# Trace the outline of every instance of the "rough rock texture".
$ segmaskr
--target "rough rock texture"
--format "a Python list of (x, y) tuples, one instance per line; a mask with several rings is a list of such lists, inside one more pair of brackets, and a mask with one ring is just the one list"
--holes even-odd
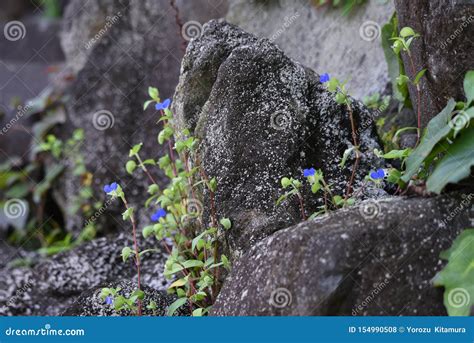
[[(433, 1), (418, 0), (410, 1), (396, 0), (395, 3), (400, 27), (410, 26), (422, 36), (416, 39), (411, 47), (416, 71), (428, 68), (427, 72), (421, 83), (422, 101), (421, 105), (423, 126), (446, 106), (448, 100), (452, 97), (460, 101), (464, 99), (463, 80), (466, 72), (474, 69), (474, 61), (472, 57), (474, 29), (474, 7), (471, 1), (454, 0), (448, 1), (437, 0)], [(409, 76), (413, 75), (409, 60), (405, 57), (404, 64)], [(412, 101), (416, 105), (416, 89), (411, 86), (410, 93)]]
[(369, 200), (359, 207), (338, 211), (330, 215), (280, 231), (256, 245), (235, 264), (213, 308), (213, 315), (224, 316), (233, 315), (447, 315), (443, 303), (443, 290), (432, 286), (430, 281), (446, 262), (439, 259), (440, 252), (450, 247), (454, 238), (464, 229), (474, 226), (473, 194), (466, 196), (457, 194), (425, 199), (416, 198), (412, 199), (394, 198), (376, 202)]
[(383, 92), (388, 82), (387, 66), (380, 43), (380, 29), (390, 18), (394, 10), (392, 2), (383, 3), (375, 0), (369, 0), (366, 5), (360, 6), (348, 16), (343, 16), (341, 9), (328, 9), (324, 7), (317, 7), (308, 0), (232, 0), (226, 19), (247, 31), (271, 40), (289, 56), (320, 73), (328, 72), (340, 79), (350, 78), (349, 87), (356, 98), (360, 99), (364, 96), (374, 92)]
[[(204, 28), (203, 35), (189, 45), (182, 64), (182, 72), (174, 99), (174, 110), (181, 126), (194, 129), (194, 134), (202, 141), (200, 155), (203, 166), (209, 178), (216, 177), (218, 182), (216, 201), (218, 215), (231, 218), (233, 225), (226, 236), (233, 254), (237, 255), (249, 248), (254, 242), (277, 230), (302, 220), (297, 199), (292, 199), (279, 208), (275, 204), (282, 192), (280, 181), (283, 176), (302, 178), (302, 169), (312, 167), (323, 169), (327, 183), (331, 183), (336, 194), (343, 194), (351, 172), (351, 158), (343, 170), (338, 166), (345, 150), (351, 145), (351, 133), (349, 115), (346, 108), (337, 104), (315, 73), (286, 57), (283, 52), (267, 40), (257, 38), (232, 25), (223, 22), (211, 21)], [(357, 185), (371, 168), (376, 168), (378, 161), (372, 152), (378, 145), (370, 114), (359, 102), (353, 102), (354, 114), (357, 123), (359, 139), (363, 156), (357, 175)], [(321, 204), (320, 200), (305, 203), (308, 216)]]
[[(113, 305), (107, 305), (100, 296), (102, 288), (106, 287), (111, 288), (121, 288), (118, 294), (128, 297), (137, 289), (136, 283), (128, 281), (122, 281), (102, 285), (85, 292), (78, 297), (62, 315), (69, 316), (128, 316), (136, 314), (128, 310), (123, 310), (118, 313), (114, 310)], [(149, 287), (141, 287), (145, 294), (142, 304), (143, 315), (156, 316), (165, 316), (167, 312), (168, 307), (176, 300), (175, 296), (167, 294), (166, 291), (159, 291)], [(190, 315), (189, 307), (184, 305), (175, 312), (174, 316), (185, 316)], [(157, 309), (153, 310), (145, 308), (151, 301), (155, 301)]]
[[(109, 281), (125, 279), (137, 279), (132, 259), (126, 263), (122, 262), (121, 253), (122, 247), (131, 246), (130, 240), (122, 235), (110, 237), (98, 239), (67, 252), (61, 253), (41, 263), (32, 269), (24, 268), (12, 268), (8, 267), (0, 271), (0, 314), (15, 315), (57, 315), (61, 313), (83, 292)], [(162, 275), (166, 258), (164, 253), (157, 252), (146, 254), (142, 260), (142, 280), (144, 284), (157, 290), (165, 290), (169, 283)], [(151, 247), (144, 245), (141, 250)]]
[[(143, 113), (143, 102), (148, 99), (147, 86), (158, 86), (163, 99), (171, 96), (177, 83), (179, 72), (179, 62), (183, 54), (183, 39), (175, 19), (175, 13), (168, 0), (152, 0), (108, 1), (90, 1), (86, 2), (74, 1), (68, 5), (62, 40), (68, 64), (77, 74), (77, 80), (72, 84), (67, 108), (71, 126), (64, 135), (68, 135), (74, 127), (85, 128), (85, 144), (81, 147), (88, 169), (94, 176), (95, 200), (103, 200), (102, 185), (115, 181), (120, 181), (126, 192), (131, 204), (141, 204), (149, 182), (138, 169), (133, 178), (127, 175), (124, 166), (128, 158), (128, 151), (135, 144), (144, 142), (141, 153), (144, 158), (158, 159), (164, 153), (155, 138), (161, 128), (156, 123), (159, 116), (152, 106)], [(56, 193), (58, 201), (65, 209), (71, 205), (71, 194), (75, 194), (80, 186), (77, 179), (67, 171)], [(104, 226), (110, 229), (121, 227), (120, 208), (113, 204), (107, 211), (116, 217), (107, 216)], [(82, 228), (82, 217), (68, 216), (66, 224), (67, 229), (76, 232)], [(198, 5), (200, 14), (210, 7), (207, 19), (219, 13), (219, 7), (206, 2)], [(147, 221), (150, 213), (138, 212), (139, 222)], [(156, 169), (151, 172), (159, 183), (164, 180)], [(191, 12), (194, 6), (185, 7)]]

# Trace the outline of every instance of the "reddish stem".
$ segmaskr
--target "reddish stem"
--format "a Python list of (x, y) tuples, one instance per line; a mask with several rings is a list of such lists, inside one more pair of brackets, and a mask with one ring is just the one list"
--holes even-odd
[[(130, 217), (130, 219), (132, 224), (133, 232), (133, 237), (135, 253), (135, 257), (137, 270), (138, 288), (138, 290), (141, 290), (141, 271), (140, 256), (138, 252), (138, 247), (136, 229), (136, 224), (135, 219), (133, 213)], [(138, 316), (142, 316), (142, 303), (140, 299), (138, 299)], [(124, 197), (123, 196), (123, 201), (127, 210), (129, 210), (129, 206), (128, 203)]]
[(345, 200), (347, 201), (352, 192), (352, 186), (355, 180), (355, 178), (358, 166), (360, 161), (360, 157), (358, 141), (356, 132), (357, 132), (356, 126), (353, 114), (352, 108), (348, 102), (347, 107), (349, 114), (351, 125), (353, 144), (355, 149), (356, 155), (356, 159), (353, 166), (351, 175), (346, 192)]

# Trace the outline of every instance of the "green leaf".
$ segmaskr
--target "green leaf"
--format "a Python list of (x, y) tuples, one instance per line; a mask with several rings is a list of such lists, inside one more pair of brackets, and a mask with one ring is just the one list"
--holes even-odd
[[(352, 152), (355, 148), (354, 147), (350, 147), (344, 151), (342, 159), (340, 164), (339, 165), (340, 168), (343, 168), (348, 159)], [(317, 193), (315, 192), (313, 191), (313, 193)]]
[(438, 162), (434, 171), (428, 179), (427, 182), (427, 190), (439, 194), (448, 183), (456, 183), (466, 178), (470, 175), (471, 167), (474, 166), (474, 127), (470, 127), (469, 129), (463, 130), (459, 138), (455, 140), (453, 144), (448, 149), (445, 156)]
[(202, 261), (198, 260), (186, 260), (182, 265), (187, 269), (189, 268), (200, 267), (204, 266), (204, 263)]
[(314, 183), (311, 187), (311, 190), (313, 194), (316, 194), (321, 188), (321, 186), (319, 182), (316, 182), (318, 183)]
[(427, 69), (424, 69), (419, 72), (418, 73), (415, 78), (413, 82), (416, 85), (418, 85), (420, 81), (420, 80), (424, 75), (426, 73)]
[(152, 195), (153, 195), (159, 192), (159, 188), (158, 185), (154, 184), (153, 184), (148, 187), (148, 193)]
[(402, 85), (407, 84), (410, 80), (408, 76), (404, 75), (400, 75), (396, 78), (398, 85)]
[(124, 262), (126, 262), (128, 259), (134, 252), (130, 247), (124, 247), (122, 250), (121, 255)]
[(164, 273), (165, 276), (169, 276), (177, 273), (184, 269), (185, 268), (181, 265), (177, 263), (174, 263), (171, 267), (171, 268), (166, 270)]
[(168, 287), (169, 289), (177, 287), (181, 287), (187, 284), (188, 282), (188, 280), (184, 278), (180, 279), (179, 279), (174, 282)]
[(217, 189), (217, 180), (215, 177), (213, 178), (209, 181), (209, 187), (211, 191), (215, 193)]
[(171, 304), (168, 308), (167, 315), (169, 316), (173, 316), (174, 313), (182, 306), (187, 303), (187, 298), (179, 298)]
[(374, 154), (379, 157), (387, 159), (403, 159), (407, 157), (411, 154), (413, 150), (410, 148), (406, 148), (408, 149), (400, 150), (392, 150), (387, 153), (383, 154), (377, 149), (374, 150)]
[(174, 133), (173, 129), (167, 126), (159, 133), (158, 138), (158, 143), (161, 145), (170, 138), (173, 134)]
[(154, 226), (152, 225), (148, 226), (147, 226), (143, 228), (142, 233), (143, 237), (146, 238), (150, 236), (150, 235), (154, 233)]
[(222, 218), (220, 221), (221, 225), (226, 229), (227, 229), (227, 230), (231, 228), (231, 222), (229, 218)]
[(122, 213), (122, 216), (123, 220), (127, 220), (130, 219), (133, 214), (133, 208), (131, 207), (129, 208)]
[(474, 70), (470, 70), (472, 71), (467, 72), (464, 79), (464, 90), (467, 100), (467, 104), (469, 105), (474, 99)]
[(133, 160), (129, 160), (126, 164), (126, 170), (129, 174), (133, 174), (133, 173), (137, 166), (136, 162)]
[(154, 102), (154, 100), (149, 100), (145, 102), (143, 108), (143, 110), (146, 110), (150, 104)]
[(140, 150), (143, 144), (144, 143), (140, 143), (138, 144), (133, 146), (130, 151), (129, 153), (129, 157), (131, 157), (139, 153)]
[(433, 282), (435, 286), (442, 286), (445, 288), (444, 297), (444, 304), (450, 316), (468, 316), (474, 303), (474, 229), (470, 228), (463, 231), (454, 241), (450, 249), (441, 253), (440, 257), (448, 260), (448, 264), (434, 277)]
[(157, 88), (153, 87), (149, 87), (148, 89), (148, 93), (151, 98), (156, 101), (159, 101), (159, 92)]
[(153, 159), (148, 159), (144, 161), (143, 160), (143, 165), (156, 165), (156, 161)]
[(404, 38), (406, 38), (410, 36), (415, 36), (416, 34), (414, 30), (410, 27), (404, 27), (400, 32), (400, 36)]
[(406, 160), (406, 170), (402, 178), (403, 181), (407, 183), (418, 171), (423, 162), (429, 155), (435, 146), (450, 133), (451, 129), (448, 123), (452, 112), (456, 105), (456, 102), (452, 99), (450, 99), (446, 107), (428, 123), (426, 131), (419, 145), (410, 155)]
[(281, 184), (283, 188), (288, 188), (291, 184), (291, 180), (289, 178), (285, 177), (281, 179)]
[(194, 310), (193, 309), (192, 316), (198, 317), (201, 317), (203, 314), (204, 309), (203, 308), (199, 308)]

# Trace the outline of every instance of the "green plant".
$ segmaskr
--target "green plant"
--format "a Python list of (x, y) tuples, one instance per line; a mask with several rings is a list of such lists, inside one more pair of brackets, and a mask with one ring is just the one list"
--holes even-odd
[[(144, 105), (144, 110), (153, 104), (160, 115), (158, 121), (163, 126), (157, 137), (158, 144), (167, 146), (169, 152), (157, 161), (150, 159), (143, 159), (140, 153), (142, 144), (138, 144), (132, 147), (125, 168), (130, 175), (140, 170), (146, 175), (150, 182), (148, 190), (149, 197), (144, 204), (145, 208), (157, 208), (151, 216), (153, 224), (143, 227), (142, 232), (144, 237), (154, 236), (168, 253), (169, 257), (165, 265), (164, 276), (173, 281), (167, 292), (177, 295), (177, 300), (168, 307), (168, 315), (172, 315), (179, 308), (187, 304), (195, 317), (207, 314), (220, 289), (220, 274), (222, 270), (230, 270), (230, 260), (219, 249), (219, 242), (224, 231), (231, 229), (231, 221), (227, 218), (218, 218), (215, 202), (215, 193), (218, 187), (216, 179), (208, 177), (200, 164), (197, 150), (198, 142), (188, 130), (176, 131), (173, 114), (169, 108), (171, 100), (167, 99), (162, 102), (157, 88), (149, 87), (148, 92), (150, 99)], [(153, 176), (152, 168), (159, 167), (169, 179), (168, 185), (162, 190)], [(210, 225), (205, 224), (202, 198), (208, 199)], [(125, 247), (121, 254), (127, 257), (133, 254), (140, 256), (144, 253), (131, 248)]]
[(381, 32), (382, 42), (382, 46), (387, 63), (389, 76), (392, 84), (393, 95), (399, 102), (399, 112), (403, 107), (412, 108), (412, 105), (409, 96), (408, 83), (399, 83), (397, 79), (400, 75), (406, 75), (403, 61), (400, 54), (393, 51), (393, 40), (399, 36), (398, 27), (398, 19), (395, 12), (389, 22), (383, 26)]
[(444, 304), (450, 316), (468, 316), (471, 311), (471, 307), (474, 306), (474, 229), (470, 228), (465, 230), (458, 236), (449, 249), (441, 253), (440, 257), (448, 262), (446, 266), (434, 277), (433, 282), (435, 286), (441, 286), (445, 288), (444, 297)]
[(351, 13), (357, 6), (362, 6), (365, 2), (366, 4), (366, 0), (315, 0), (316, 5), (318, 6), (322, 6), (327, 5), (336, 8), (342, 8), (343, 15), (347, 15)]
[(353, 165), (352, 171), (347, 187), (345, 196), (345, 200), (348, 200), (352, 193), (352, 188), (360, 161), (361, 156), (359, 144), (358, 140), (357, 129), (355, 121), (354, 115), (352, 107), (352, 99), (348, 94), (347, 90), (345, 86), (348, 81), (341, 82), (336, 78), (332, 78), (327, 82), (327, 87), (329, 91), (335, 94), (335, 99), (338, 104), (345, 105), (349, 114), (350, 121), (352, 134), (352, 147), (350, 147), (344, 152), (342, 167), (350, 154), (355, 154), (355, 161)]
[(452, 98), (443, 110), (429, 122), (420, 144), (406, 159), (406, 170), (401, 180), (408, 183), (414, 177), (425, 180), (428, 192), (440, 193), (448, 183), (457, 183), (470, 175), (471, 168), (474, 164), (474, 127), (470, 125), (474, 117), (474, 108), (473, 104), (474, 96), (474, 71), (469, 71), (466, 75), (464, 81), (464, 89), (467, 101), (455, 102)]

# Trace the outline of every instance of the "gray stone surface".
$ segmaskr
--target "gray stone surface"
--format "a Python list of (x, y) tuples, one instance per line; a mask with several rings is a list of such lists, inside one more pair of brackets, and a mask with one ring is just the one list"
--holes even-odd
[[(199, 39), (192, 41), (183, 60), (181, 78), (174, 97), (174, 112), (181, 126), (194, 129), (194, 133), (202, 142), (200, 156), (204, 168), (209, 178), (216, 177), (218, 182), (216, 197), (217, 211), (220, 217), (229, 217), (234, 225), (227, 233), (227, 241), (235, 257), (249, 248), (252, 244), (274, 231), (288, 226), (302, 219), (296, 199), (292, 199), (279, 208), (275, 202), (283, 193), (280, 183), (281, 178), (285, 176), (303, 179), (302, 174), (304, 168), (314, 167), (323, 169), (327, 182), (332, 184), (335, 194), (344, 194), (351, 171), (353, 158), (349, 160), (345, 168), (338, 167), (344, 151), (351, 143), (351, 131), (348, 111), (345, 107), (338, 105), (314, 72), (286, 57), (282, 51), (266, 40), (259, 39), (230, 24), (223, 22), (211, 21), (204, 28), (203, 34)], [(363, 157), (356, 179), (358, 185), (371, 168), (375, 168), (380, 162), (372, 153), (378, 144), (370, 114), (360, 103), (354, 101), (354, 116), (359, 129), (359, 140)], [(308, 216), (323, 202), (321, 196), (307, 196), (306, 211)]]
[[(160, 115), (152, 106), (144, 113), (143, 104), (148, 98), (147, 90), (149, 86), (157, 86), (163, 99), (171, 96), (177, 83), (179, 74), (179, 62), (183, 53), (183, 42), (174, 11), (168, 0), (150, 1), (127, 1), (73, 2), (68, 6), (62, 39), (69, 66), (77, 73), (77, 80), (72, 84), (69, 92), (70, 100), (66, 105), (70, 122), (63, 135), (67, 137), (75, 126), (85, 130), (85, 143), (81, 148), (88, 169), (94, 176), (94, 199), (103, 200), (103, 185), (115, 181), (119, 181), (126, 192), (129, 202), (137, 208), (138, 223), (147, 223), (153, 210), (141, 211), (149, 181), (138, 169), (133, 178), (126, 173), (124, 166), (128, 159), (128, 152), (133, 145), (143, 142), (141, 157), (158, 159), (166, 152), (155, 140), (161, 125), (156, 124)], [(67, 171), (60, 184), (58, 202), (66, 208), (70, 206), (70, 195), (80, 187), (77, 179)], [(114, 204), (108, 208), (107, 213), (102, 219), (109, 230), (116, 230), (122, 226), (120, 214), (124, 209)], [(76, 216), (67, 216), (66, 229), (76, 232), (82, 229), (83, 219)], [(167, 182), (158, 169), (152, 167), (151, 173), (160, 184)], [(207, 8), (216, 8), (206, 2), (195, 5), (203, 12)], [(194, 7), (187, 4), (188, 11), (192, 11)], [(99, 125), (99, 119), (104, 121), (104, 126)], [(215, 16), (218, 10), (210, 11)]]
[(257, 244), (235, 264), (213, 308), (213, 316), (254, 315), (417, 315), (447, 315), (443, 303), (443, 288), (433, 288), (431, 280), (446, 262), (439, 258), (440, 252), (450, 247), (455, 237), (463, 230), (472, 226), (474, 218), (473, 195), (452, 194), (431, 198), (394, 198), (377, 201), (369, 200), (358, 207), (341, 210), (329, 215), (278, 232)]
[(327, 72), (342, 80), (350, 78), (348, 85), (353, 95), (359, 99), (373, 92), (383, 92), (388, 82), (388, 76), (387, 67), (380, 41), (379, 30), (390, 18), (394, 10), (392, 3), (370, 0), (363, 6), (354, 11), (348, 16), (343, 16), (340, 9), (317, 8), (312, 1), (304, 0), (269, 0), (265, 1), (253, 0), (231, 0), (227, 20), (256, 35), (270, 39), (290, 57), (321, 74)]
[[(131, 280), (136, 280), (136, 273), (132, 258), (126, 263), (122, 262), (121, 251), (123, 247), (132, 245), (131, 240), (122, 235), (95, 240), (70, 251), (61, 253), (40, 263), (32, 269), (21, 267), (22, 268), (6, 267), (0, 271), (0, 314), (7, 315), (59, 315), (84, 292), (108, 282), (126, 279)], [(162, 274), (167, 256), (163, 252), (146, 253), (142, 259), (142, 281), (145, 286), (158, 290), (165, 290), (169, 284)], [(139, 247), (143, 250), (157, 247), (144, 243)]]
[[(422, 121), (423, 127), (446, 106), (450, 97), (460, 101), (464, 100), (463, 81), (466, 72), (474, 69), (474, 59), (472, 58), (474, 30), (474, 6), (472, 2), (459, 0), (445, 1), (438, 0), (432, 1), (418, 0), (410, 1), (396, 0), (395, 3), (399, 19), (400, 27), (410, 26), (422, 36), (413, 42), (411, 48), (416, 72), (427, 67), (427, 73), (420, 83), (422, 96), (421, 101)], [(409, 60), (405, 55), (404, 62), (408, 75), (412, 78), (413, 74)], [(416, 108), (416, 88), (410, 87), (410, 94), (413, 103)]]

